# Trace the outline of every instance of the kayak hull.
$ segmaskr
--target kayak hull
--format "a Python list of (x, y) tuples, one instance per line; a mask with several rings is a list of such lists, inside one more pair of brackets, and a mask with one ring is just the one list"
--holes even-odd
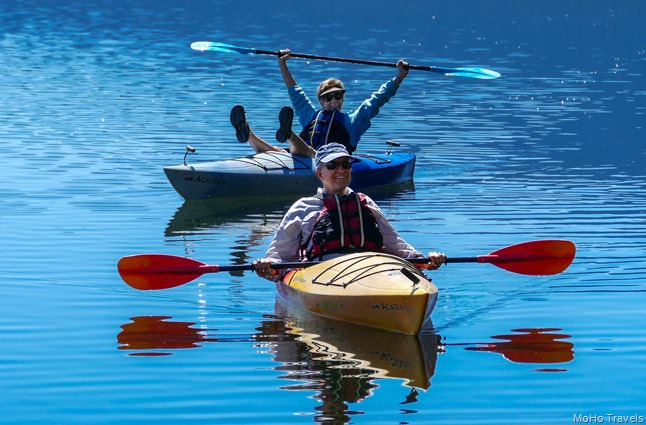
[(302, 269), (289, 271), (277, 285), (278, 294), (288, 302), (300, 308), (325, 317), (357, 324), (411, 335), (418, 334), (426, 323), (430, 323), (430, 316), (437, 300), (438, 291), (434, 284), (412, 264), (398, 257), (379, 253), (356, 253), (325, 261), (319, 264)]
[[(313, 159), (284, 152), (266, 152), (240, 158), (194, 164), (170, 166), (164, 168), (165, 175), (175, 190), (185, 199), (229, 198), (306, 195), (315, 192), (320, 183), (313, 170)], [(354, 154), (351, 188), (356, 190), (361, 189), (397, 185), (413, 180), (416, 156), (408, 153)]]

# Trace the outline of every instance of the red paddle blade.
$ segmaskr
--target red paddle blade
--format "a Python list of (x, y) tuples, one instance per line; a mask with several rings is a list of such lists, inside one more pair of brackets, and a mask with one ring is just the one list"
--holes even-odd
[(561, 273), (569, 267), (575, 257), (576, 249), (574, 242), (563, 240), (540, 240), (522, 243), (506, 247), (493, 252), (488, 255), (478, 256), (478, 262), (490, 263), (500, 268), (516, 273), (528, 275), (552, 275)]
[(118, 265), (119, 274), (126, 284), (136, 289), (143, 290), (155, 290), (171, 288), (182, 285), (195, 279), (207, 272), (213, 272), (217, 271), (217, 266), (208, 266), (198, 261), (187, 258), (169, 255), (153, 254), (143, 254), (124, 257), (119, 260)]

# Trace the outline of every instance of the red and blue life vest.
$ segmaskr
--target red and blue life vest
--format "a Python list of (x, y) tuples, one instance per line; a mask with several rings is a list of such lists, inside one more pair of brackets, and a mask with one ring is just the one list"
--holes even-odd
[(323, 199), (324, 206), (314, 226), (310, 241), (310, 245), (306, 250), (306, 256), (310, 261), (328, 254), (335, 253), (366, 251), (382, 252), (383, 248), (383, 237), (376, 218), (368, 206), (364, 195), (352, 192), (349, 194), (340, 196), (336, 195), (329, 196)]
[(317, 114), (314, 120), (304, 127), (300, 135), (305, 142), (317, 150), (322, 146), (328, 143), (338, 143), (344, 145), (351, 154), (355, 149), (351, 146), (350, 139), (350, 135), (344, 124), (344, 114), (338, 111), (330, 111), (320, 110)]

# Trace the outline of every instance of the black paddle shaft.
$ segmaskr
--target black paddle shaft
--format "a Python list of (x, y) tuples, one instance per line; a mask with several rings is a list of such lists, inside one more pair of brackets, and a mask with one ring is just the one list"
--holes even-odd
[[(396, 63), (377, 61), (351, 59), (323, 56), (308, 54), (291, 53), (291, 56), (296, 58), (316, 60), (357, 64), (391, 67), (397, 67)], [(409, 64), (408, 69), (445, 73), (449, 73), (455, 71), (454, 69), (437, 67), (414, 65)], [(255, 53), (269, 55), (281, 56), (280, 52), (255, 49)]]

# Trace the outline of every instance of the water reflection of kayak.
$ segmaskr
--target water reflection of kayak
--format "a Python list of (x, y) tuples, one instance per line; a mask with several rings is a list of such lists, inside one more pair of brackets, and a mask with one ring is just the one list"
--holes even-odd
[(270, 199), (261, 201), (249, 199), (234, 199), (228, 200), (210, 199), (202, 200), (187, 200), (179, 207), (169, 221), (165, 230), (165, 236), (184, 235), (198, 233), (221, 225), (228, 224), (236, 225), (241, 224), (246, 228), (256, 225), (271, 227), (272, 233), (279, 224), (285, 212), (293, 202), (293, 199)]
[[(193, 164), (187, 164), (164, 167), (164, 171), (170, 183), (179, 194), (186, 199), (261, 197), (273, 196), (296, 196), (314, 193), (320, 183), (313, 170), (312, 158), (293, 155), (287, 152), (266, 152), (239, 158)], [(354, 154), (351, 187), (355, 190), (396, 185), (413, 180), (416, 156), (410, 153), (397, 153), (387, 152), (383, 154)]]
[(322, 404), (315, 408), (317, 416), (328, 419), (333, 418), (339, 423), (348, 415), (348, 404), (360, 402), (371, 395), (379, 386), (377, 381), (387, 379), (401, 380), (403, 385), (407, 387), (396, 400), (400, 405), (414, 403), (418, 394), (417, 389), (426, 390), (430, 387), (436, 368), (440, 336), (430, 333), (414, 336), (388, 332), (323, 318), (291, 306), (277, 297), (273, 315), (267, 315), (251, 335), (234, 337), (218, 335), (216, 329), (207, 329), (192, 322), (178, 322), (167, 316), (138, 316), (121, 326), (121, 332), (117, 335), (118, 349), (126, 351), (128, 356), (171, 356), (179, 350), (205, 347), (206, 343), (222, 344), (248, 342), (272, 355), (275, 363), (274, 369), (282, 374), (278, 378), (286, 382), (282, 390), (315, 392), (314, 398)]
[[(293, 344), (271, 344), (276, 361), (282, 364), (281, 370), (289, 368), (289, 375), (285, 378), (314, 381), (318, 378), (313, 371), (319, 371), (329, 382), (335, 375), (338, 379), (336, 383), (327, 382), (327, 388), (347, 386), (350, 377), (368, 382), (361, 385), (354, 383), (352, 387), (367, 387), (371, 380), (385, 378), (402, 379), (407, 386), (422, 389), (428, 389), (436, 367), (439, 337), (435, 334), (429, 333), (416, 336), (390, 332), (319, 317), (290, 305), (278, 298), (275, 305), (275, 312), (278, 317), (283, 319), (284, 331), (295, 336), (304, 346)], [(275, 330), (264, 329), (260, 334), (275, 335)]]
[[(285, 212), (297, 199), (293, 196), (276, 196), (268, 193), (266, 198), (251, 198), (217, 199), (219, 198), (187, 200), (179, 207), (169, 221), (165, 233), (166, 237), (179, 234), (183, 235), (198, 232), (224, 224), (237, 224), (242, 223), (246, 226), (253, 224), (260, 224), (277, 227), (282, 219)], [(408, 192), (414, 191), (414, 184), (412, 180), (401, 184), (371, 189), (368, 195), (377, 203), (390, 201), (394, 200)], [(315, 195), (315, 189), (304, 195)]]

